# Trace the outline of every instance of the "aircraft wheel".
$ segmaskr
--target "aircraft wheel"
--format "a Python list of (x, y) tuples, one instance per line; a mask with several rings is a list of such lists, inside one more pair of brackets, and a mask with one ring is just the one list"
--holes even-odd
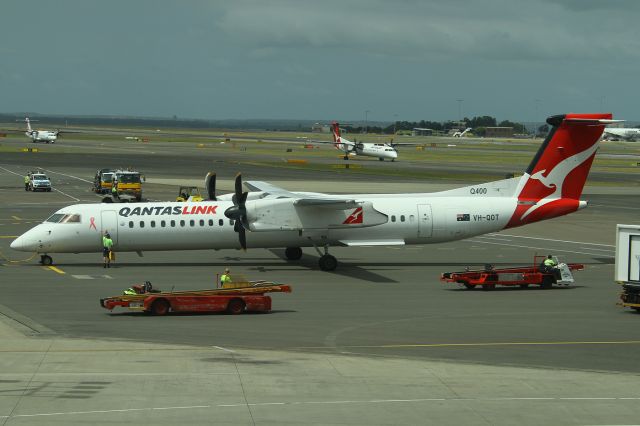
[(384, 158), (380, 157), (379, 160), (380, 161), (384, 161)]
[(395, 162), (395, 158), (394, 158), (390, 160), (392, 161), (390, 162)]
[(42, 255), (41, 258), (41, 264), (47, 266), (52, 265), (53, 261), (51, 256), (47, 255)]
[(302, 256), (302, 251), (300, 247), (287, 247), (285, 250), (285, 255), (288, 260), (299, 260)]
[(342, 158), (345, 160), (348, 160), (349, 159), (348, 155), (346, 155)]
[(332, 271), (336, 269), (337, 267), (337, 260), (334, 256), (327, 254), (325, 254), (319, 258), (319, 265), (321, 270), (326, 271)]

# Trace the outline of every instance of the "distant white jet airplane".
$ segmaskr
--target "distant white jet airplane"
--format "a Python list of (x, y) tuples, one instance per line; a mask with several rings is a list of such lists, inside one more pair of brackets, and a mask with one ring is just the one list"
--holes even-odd
[(640, 138), (640, 128), (621, 128), (609, 127), (604, 129), (603, 139), (608, 140), (614, 140), (635, 141)]
[(453, 134), (453, 137), (463, 137), (469, 132), (473, 129), (471, 128), (467, 128), (463, 131), (458, 131)]
[[(293, 192), (262, 182), (247, 182), (247, 187), (256, 192), (243, 192), (240, 174), (236, 177), (235, 192), (201, 202), (165, 202), (130, 204), (80, 204), (64, 207), (11, 243), (11, 249), (42, 254), (41, 262), (46, 265), (53, 263), (50, 253), (99, 253), (102, 249), (101, 237), (105, 231), (111, 232), (115, 252), (138, 252), (158, 250), (177, 250), (255, 248), (286, 248), (285, 255), (290, 260), (300, 259), (303, 247), (314, 247), (320, 256), (319, 267), (329, 272), (337, 267), (337, 259), (328, 253), (331, 246), (381, 246), (440, 243), (473, 237), (564, 215), (586, 207), (587, 203), (580, 198), (605, 125), (613, 122), (611, 114), (567, 114), (549, 117), (546, 122), (552, 127), (523, 176), (433, 193), (362, 194), (336, 195), (306, 192)], [(215, 195), (209, 174), (206, 184), (209, 193)]]

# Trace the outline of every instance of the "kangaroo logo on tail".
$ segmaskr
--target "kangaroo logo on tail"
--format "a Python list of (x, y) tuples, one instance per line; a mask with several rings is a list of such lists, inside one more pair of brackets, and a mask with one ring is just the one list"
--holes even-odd
[(577, 210), (586, 204), (579, 200), (598, 146), (605, 124), (611, 122), (612, 114), (569, 114), (551, 117), (546, 121), (553, 127), (524, 175), (519, 182), (518, 205), (506, 228), (563, 215)]

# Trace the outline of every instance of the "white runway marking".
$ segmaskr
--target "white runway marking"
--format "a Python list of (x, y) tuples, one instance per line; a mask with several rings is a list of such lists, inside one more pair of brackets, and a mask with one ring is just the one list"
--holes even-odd
[(56, 174), (61, 175), (79, 180), (85, 182), (92, 184), (93, 184), (93, 182), (89, 180), (84, 179), (76, 176), (63, 173), (54, 171), (49, 169), (44, 169), (46, 168), (39, 167), (39, 169), (47, 171), (53, 174)]
[(538, 247), (532, 246), (511, 244), (505, 243), (500, 243), (492, 241), (486, 241), (475, 239), (471, 239), (474, 243), (478, 243), (498, 245), (512, 247), (527, 248), (529, 249), (540, 250), (571, 253), (591, 255), (592, 256), (602, 256), (613, 257), (614, 253), (612, 249), (611, 254), (603, 253), (597, 253), (580, 251), (554, 248), (552, 249), (548, 247)]
[[(80, 201), (80, 199), (72, 196), (64, 192), (54, 188), (52, 188), (52, 190), (62, 194), (74, 200), (75, 201)], [(0, 167), (0, 169), (2, 169), (6, 171), (15, 175), (23, 177), (24, 176), (20, 174), (12, 171), (3, 167)], [(45, 170), (47, 169), (42, 169)], [(57, 172), (52, 172), (55, 173)]]
[(407, 399), (383, 399), (359, 400), (302, 401), (223, 404), (156, 407), (121, 409), (77, 411), (44, 413), (20, 414), (5, 416), (0, 416), (1, 419), (36, 417), (93, 414), (124, 413), (128, 412), (158, 411), (221, 408), (239, 408), (273, 406), (325, 405), (370, 404), (411, 403), (448, 402), (493, 402), (500, 401), (505, 402), (538, 401), (566, 402), (575, 401), (618, 401), (622, 402), (629, 401), (635, 403), (640, 400), (640, 397), (497, 397), (493, 398), (429, 398)]

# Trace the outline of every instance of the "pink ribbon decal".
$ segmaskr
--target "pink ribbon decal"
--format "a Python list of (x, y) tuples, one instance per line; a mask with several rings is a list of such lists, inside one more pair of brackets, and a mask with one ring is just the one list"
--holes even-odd
[(94, 217), (90, 217), (90, 229), (92, 228), (96, 230), (97, 230), (95, 223), (95, 219)]

